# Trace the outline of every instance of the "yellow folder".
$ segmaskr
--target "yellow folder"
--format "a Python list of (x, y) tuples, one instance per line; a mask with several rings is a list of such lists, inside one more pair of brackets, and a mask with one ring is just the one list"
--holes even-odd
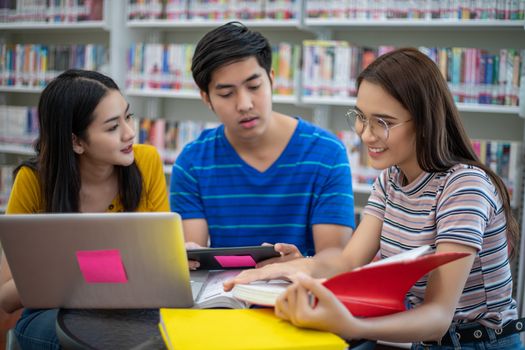
[(344, 340), (332, 333), (306, 329), (298, 328), (276, 317), (271, 309), (161, 309), (159, 328), (168, 348), (172, 350), (226, 349), (230, 350), (243, 349), (269, 350), (274, 349), (343, 350), (348, 346)]

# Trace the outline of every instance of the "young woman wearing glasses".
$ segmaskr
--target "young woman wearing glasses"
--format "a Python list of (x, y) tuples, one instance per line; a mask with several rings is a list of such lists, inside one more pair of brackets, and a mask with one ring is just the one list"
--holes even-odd
[[(508, 253), (515, 245), (519, 228), (511, 215), (508, 192), (500, 178), (480, 162), (473, 151), (446, 83), (436, 65), (425, 55), (414, 49), (399, 49), (380, 57), (363, 71), (357, 80), (358, 90), (356, 106), (347, 113), (349, 120), (367, 148), (372, 167), (383, 170), (375, 183), (361, 222), (343, 253), (277, 264), (246, 272), (225, 284), (225, 290), (236, 284), (261, 279), (287, 277), (295, 281), (277, 301), (276, 314), (298, 326), (331, 331), (347, 339), (366, 339), (413, 343), (413, 349), (521, 349), (519, 333), (523, 327), (523, 320), (517, 320), (516, 302), (512, 299), (512, 280)], [(369, 263), (379, 250), (384, 258), (427, 244), (438, 252), (468, 252), (469, 256), (438, 268), (417, 283), (407, 294), (408, 311), (382, 317), (356, 318), (315, 277), (328, 277)], [(319, 301), (313, 307), (309, 301), (313, 294)]]

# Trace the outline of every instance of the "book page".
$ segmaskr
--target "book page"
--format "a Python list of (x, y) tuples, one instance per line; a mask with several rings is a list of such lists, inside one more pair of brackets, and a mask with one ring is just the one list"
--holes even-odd
[(223, 285), (224, 281), (233, 278), (239, 274), (242, 270), (225, 270), (223, 271), (210, 271), (207, 279), (195, 301), (195, 307), (200, 308), (225, 307), (236, 308), (243, 308), (247, 306), (240, 301), (234, 298), (231, 292), (224, 292)]
[(407, 260), (411, 260), (419, 257), (426, 254), (426, 253), (430, 252), (431, 248), (429, 245), (425, 245), (399, 254), (397, 254), (392, 256), (366, 265), (361, 268), (366, 268), (396, 262)]
[(234, 297), (245, 301), (251, 304), (269, 306), (273, 306), (278, 296), (285, 291), (287, 287), (292, 283), (284, 280), (270, 280), (268, 281), (257, 281), (246, 284), (239, 284), (235, 285), (232, 291)]

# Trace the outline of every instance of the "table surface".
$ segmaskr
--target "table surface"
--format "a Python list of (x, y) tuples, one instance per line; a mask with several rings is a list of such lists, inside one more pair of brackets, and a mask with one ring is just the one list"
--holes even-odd
[(61, 309), (58, 314), (57, 321), (57, 335), (62, 346), (66, 349), (93, 349), (166, 349), (158, 328), (159, 316), (159, 309), (116, 310), (76, 309)]
[[(62, 348), (67, 350), (80, 349), (110, 349), (157, 350), (166, 349), (165, 345), (158, 328), (159, 316), (159, 309), (153, 309), (99, 310), (95, 309), (60, 309), (58, 314), (56, 327), (59, 340)], [(376, 342), (368, 341), (356, 341), (349, 347), (355, 350), (373, 350)]]

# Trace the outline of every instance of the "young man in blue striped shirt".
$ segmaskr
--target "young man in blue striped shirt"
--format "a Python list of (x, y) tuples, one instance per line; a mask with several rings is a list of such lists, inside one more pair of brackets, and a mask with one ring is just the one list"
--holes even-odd
[(197, 44), (192, 63), (192, 74), (200, 90), (202, 99), (217, 116), (222, 125), (215, 129), (205, 130), (199, 138), (185, 147), (173, 167), (170, 189), (171, 210), (181, 214), (186, 241), (205, 246), (222, 247), (257, 245), (271, 242), (281, 254), (281, 261), (315, 253), (327, 248), (342, 248), (350, 237), (354, 224), (354, 210), (350, 168), (345, 148), (333, 135), (306, 121), (272, 111), (272, 86), (274, 73), (271, 69), (271, 48), (266, 38), (237, 22), (231, 22), (209, 32)]

